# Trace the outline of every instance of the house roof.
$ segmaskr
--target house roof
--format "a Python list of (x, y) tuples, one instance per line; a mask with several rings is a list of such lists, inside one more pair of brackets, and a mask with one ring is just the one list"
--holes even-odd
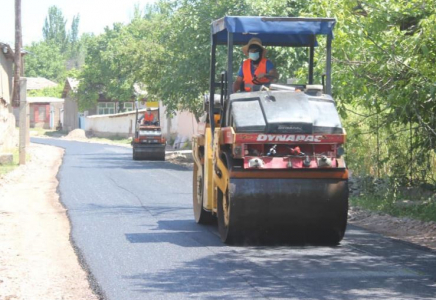
[(52, 87), (56, 87), (58, 85), (57, 83), (42, 77), (27, 77), (27, 90), (40, 90), (46, 88)]
[(78, 80), (74, 78), (69, 77), (66, 79), (68, 83), (73, 91), (77, 91), (76, 90), (79, 84), (79, 80)]
[(27, 97), (27, 102), (30, 103), (64, 103), (64, 99), (60, 98), (50, 97)]
[(71, 91), (76, 92), (80, 81), (74, 78), (68, 77), (65, 82), (65, 83), (63, 91), (62, 96), (63, 97), (65, 98), (69, 91)]

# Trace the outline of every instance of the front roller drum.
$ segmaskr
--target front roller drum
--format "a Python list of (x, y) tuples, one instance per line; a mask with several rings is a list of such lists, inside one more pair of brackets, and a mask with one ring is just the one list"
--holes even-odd
[(221, 238), (224, 242), (236, 244), (247, 243), (286, 243), (309, 244), (338, 244), (343, 238), (347, 224), (348, 202), (348, 185), (347, 180), (331, 179), (268, 179), (230, 178), (227, 191), (223, 192), (218, 190), (217, 199), (218, 225)]

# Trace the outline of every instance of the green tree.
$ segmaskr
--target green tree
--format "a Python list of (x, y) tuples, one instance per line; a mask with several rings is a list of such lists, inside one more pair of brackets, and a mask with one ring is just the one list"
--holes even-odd
[[(135, 82), (139, 83), (147, 89), (149, 100), (162, 100), (170, 113), (183, 108), (198, 114), (201, 108), (202, 96), (209, 88), (210, 48), (210, 26), (211, 22), (226, 15), (261, 15), (268, 12), (268, 2), (259, 0), (249, 4), (244, 1), (229, 0), (217, 2), (210, 0), (193, 1), (189, 0), (180, 1), (162, 0), (155, 5), (147, 6), (143, 14), (136, 6), (133, 20), (126, 26), (116, 26), (112, 29), (107, 29), (103, 35), (97, 39), (99, 43), (90, 45), (84, 71), (81, 77), (83, 79), (82, 88), (84, 99), (93, 91), (104, 91), (106, 95), (120, 99), (129, 99)], [(307, 52), (279, 48), (271, 49), (269, 57), (277, 63), (285, 78), (291, 76), (307, 59)], [(289, 1), (285, 5), (277, 0), (275, 15), (297, 14), (303, 5), (303, 1)], [(218, 47), (218, 70), (224, 69), (226, 58), (226, 50), (222, 47)], [(235, 49), (235, 71), (243, 60), (243, 54), (239, 49)], [(288, 58), (292, 57), (291, 63)]]
[(80, 19), (79, 15), (74, 16), (72, 22), (70, 32), (66, 30), (66, 21), (60, 9), (52, 5), (49, 9), (42, 32), (44, 38), (43, 42), (33, 43), (25, 48), (30, 52), (26, 59), (26, 75), (43, 77), (60, 82), (64, 80), (66, 75), (66, 70), (76, 69), (80, 69), (84, 62), (84, 58), (86, 54), (86, 44), (91, 35), (85, 34), (79, 37), (79, 25)]
[[(436, 107), (435, 93), (436, 71), (433, 66), (436, 60), (436, 35), (434, 1), (419, 0), (407, 1), (333, 1), (313, 0), (308, 10), (307, 15), (336, 17), (338, 21), (333, 44), (333, 53), (334, 67), (333, 71), (334, 93), (344, 116), (348, 116), (346, 122), (350, 138), (350, 144), (357, 152), (350, 160), (357, 170), (365, 161), (369, 166), (363, 171), (375, 175), (391, 175), (408, 180), (425, 181), (431, 177), (436, 135)], [(372, 141), (372, 150), (368, 152), (368, 147), (363, 147), (362, 141)]]
[(28, 77), (42, 77), (59, 82), (63, 81), (65, 78), (66, 67), (65, 66), (65, 57), (61, 54), (57, 45), (51, 43), (41, 42), (34, 42), (29, 46), (25, 48), (29, 53), (25, 57), (25, 75)]
[(69, 41), (71, 45), (75, 45), (79, 40), (79, 25), (80, 17), (81, 16), (77, 15), (73, 17), (73, 22), (72, 20), (71, 28), (69, 36)]
[(68, 35), (66, 29), (66, 20), (65, 20), (62, 12), (59, 8), (55, 6), (49, 7), (48, 15), (45, 20), (43, 28), (43, 33), (44, 41), (50, 43), (54, 43), (58, 45), (62, 53), (67, 50), (68, 40)]

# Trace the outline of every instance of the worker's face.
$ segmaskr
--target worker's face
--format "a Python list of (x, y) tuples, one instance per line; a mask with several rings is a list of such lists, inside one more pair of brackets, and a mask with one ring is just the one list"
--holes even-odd
[(261, 50), (255, 44), (253, 47), (252, 45), (248, 51), (248, 55), (251, 60), (256, 61), (259, 59)]
[(250, 49), (248, 55), (249, 53), (249, 58), (254, 61), (258, 60), (259, 59), (259, 55), (260, 55), (258, 50), (256, 49)]

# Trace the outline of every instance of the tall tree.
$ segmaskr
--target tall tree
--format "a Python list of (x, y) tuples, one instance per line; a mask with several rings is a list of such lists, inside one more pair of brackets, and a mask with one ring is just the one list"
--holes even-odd
[(55, 6), (50, 7), (42, 30), (43, 34), (44, 40), (26, 47), (26, 49), (30, 52), (26, 59), (26, 76), (40, 76), (60, 82), (64, 80), (66, 75), (66, 70), (77, 69), (83, 65), (86, 51), (85, 45), (89, 35), (79, 37), (79, 29), (80, 15), (73, 16), (70, 32), (66, 28), (66, 21), (60, 9)]
[(66, 20), (65, 20), (62, 12), (59, 8), (55, 6), (50, 6), (43, 28), (43, 36), (45, 42), (53, 43), (59, 45), (62, 52), (66, 52), (68, 43), (68, 38), (66, 28)]
[(73, 45), (75, 45), (79, 40), (79, 27), (80, 15), (75, 15), (77, 16), (74, 16), (72, 21), (71, 28), (69, 35), (69, 42)]

